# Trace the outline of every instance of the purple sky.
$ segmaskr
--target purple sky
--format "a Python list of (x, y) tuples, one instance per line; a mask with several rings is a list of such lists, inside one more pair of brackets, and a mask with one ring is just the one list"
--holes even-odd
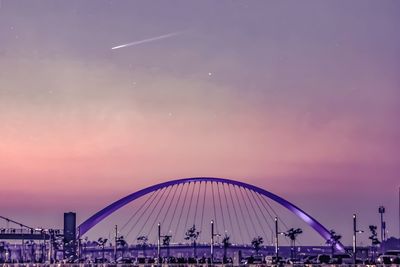
[[(400, 126), (397, 119), (400, 112), (400, 1), (69, 1), (34, 1), (0, 0), (0, 215), (12, 217), (27, 224), (49, 226), (62, 223), (62, 212), (70, 210), (77, 211), (79, 222), (117, 198), (152, 184), (180, 177), (209, 176), (233, 178), (265, 188), (295, 203), (326, 225), (345, 235), (344, 242), (350, 244), (351, 217), (354, 211), (359, 214), (361, 227), (367, 230), (368, 224), (378, 224), (378, 205), (386, 205), (389, 236), (398, 234), (398, 213), (397, 200), (400, 166), (399, 148)], [(180, 35), (134, 46), (111, 50), (115, 46), (182, 31)], [(319, 243), (321, 239), (304, 237), (306, 242)]]

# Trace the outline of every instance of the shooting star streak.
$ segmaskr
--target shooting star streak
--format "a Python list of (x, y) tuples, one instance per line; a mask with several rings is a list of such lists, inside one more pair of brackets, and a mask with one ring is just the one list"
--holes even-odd
[(184, 32), (173, 32), (175, 33), (171, 33), (155, 37), (142, 40), (133, 42), (131, 43), (121, 45), (110, 48), (113, 50), (121, 48), (130, 47), (128, 46), (133, 46), (149, 42), (151, 42), (163, 39), (168, 38), (182, 34)]

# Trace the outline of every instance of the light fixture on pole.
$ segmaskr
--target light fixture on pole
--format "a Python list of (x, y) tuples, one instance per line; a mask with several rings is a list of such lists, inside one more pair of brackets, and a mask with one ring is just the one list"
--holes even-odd
[(214, 232), (214, 222), (215, 221), (211, 220), (211, 244), (210, 248), (211, 252), (211, 264), (213, 264), (214, 256), (214, 237), (217, 236), (221, 236), (221, 235), (217, 233), (216, 235)]
[(362, 230), (357, 230), (357, 215), (355, 214), (353, 214), (353, 263), (356, 264), (356, 260), (357, 246), (357, 237), (356, 235), (365, 232)]

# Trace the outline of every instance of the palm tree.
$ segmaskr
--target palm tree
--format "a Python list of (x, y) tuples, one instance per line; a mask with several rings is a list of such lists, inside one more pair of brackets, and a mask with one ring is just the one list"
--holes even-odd
[(100, 237), (97, 242), (97, 245), (101, 248), (102, 252), (102, 261), (104, 264), (105, 260), (105, 246), (108, 240), (108, 239)]
[(35, 262), (36, 261), (35, 256), (36, 245), (34, 241), (33, 240), (29, 240), (25, 242), (27, 243), (26, 244), (29, 249), (30, 253), (30, 260), (31, 262)]
[(166, 235), (163, 237), (162, 244), (162, 245), (166, 247), (167, 249), (167, 256), (169, 259), (170, 255), (170, 247), (169, 247), (172, 236), (170, 235)]
[(331, 258), (333, 258), (335, 249), (335, 246), (339, 243), (342, 236), (338, 234), (333, 230), (330, 230), (330, 238), (326, 241), (326, 245), (327, 244), (331, 246)]
[(223, 260), (224, 264), (227, 260), (227, 250), (230, 245), (231, 245), (230, 240), (230, 235), (229, 237), (226, 233), (222, 241), (224, 250), (224, 255)]
[(0, 260), (3, 261), (4, 261), (5, 258), (4, 255), (6, 251), (6, 249), (5, 242), (0, 242)]
[(143, 236), (139, 236), (137, 239), (137, 240), (139, 243), (139, 248), (140, 246), (143, 250), (143, 254), (146, 258), (146, 252), (148, 237), (145, 235), (141, 235)]
[(54, 251), (54, 257), (57, 261), (57, 255), (59, 251), (63, 251), (63, 243), (64, 245), (63, 238), (61, 237), (57, 237), (57, 236), (53, 239), (53, 243), (52, 243)]
[(293, 260), (295, 256), (295, 245), (296, 239), (299, 234), (303, 233), (302, 229), (298, 228), (297, 229), (291, 228), (285, 234), (285, 236), (289, 237), (289, 238), (291, 242), (291, 259)]
[(197, 258), (196, 247), (196, 241), (198, 238), (200, 234), (200, 231), (197, 231), (197, 230), (194, 224), (193, 225), (193, 226), (186, 231), (185, 236), (185, 240), (190, 240), (193, 244), (193, 249), (194, 257)]
[(86, 251), (89, 240), (87, 236), (83, 238), (81, 243), (82, 249), (82, 256), (80, 256), (84, 259), (86, 259)]
[(126, 245), (128, 245), (123, 236), (119, 236), (116, 241), (117, 249), (120, 248), (122, 251), (121, 256), (124, 257), (125, 248), (128, 246)]
[(373, 225), (369, 225), (369, 229), (371, 233), (371, 236), (369, 236), (370, 241), (371, 239), (372, 255), (372, 261), (374, 262), (375, 260), (376, 248), (381, 242), (378, 240), (377, 235), (377, 226)]
[(254, 248), (256, 252), (257, 255), (259, 251), (261, 246), (264, 242), (263, 238), (259, 236), (254, 238), (253, 239), (251, 242), (251, 243)]

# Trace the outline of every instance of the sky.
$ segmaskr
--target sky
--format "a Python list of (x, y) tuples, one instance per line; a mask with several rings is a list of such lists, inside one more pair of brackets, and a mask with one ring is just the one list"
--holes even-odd
[[(398, 201), (400, 162), (399, 148), (400, 126), (398, 119), (400, 107), (400, 1), (341, 1), (100, 1), (1, 0), (0, 8), (0, 215), (35, 226), (62, 226), (62, 214), (66, 211), (76, 211), (79, 223), (115, 200), (152, 184), (183, 177), (209, 176), (230, 178), (253, 184), (271, 191), (298, 205), (327, 227), (343, 234), (344, 243), (351, 244), (352, 214), (357, 212), (361, 228), (367, 229), (369, 224), (378, 224), (378, 205), (385, 205), (388, 235), (399, 236)], [(118, 49), (110, 48), (174, 33), (169, 37)], [(304, 237), (311, 244), (322, 240)], [(360, 239), (368, 242), (366, 234)]]

